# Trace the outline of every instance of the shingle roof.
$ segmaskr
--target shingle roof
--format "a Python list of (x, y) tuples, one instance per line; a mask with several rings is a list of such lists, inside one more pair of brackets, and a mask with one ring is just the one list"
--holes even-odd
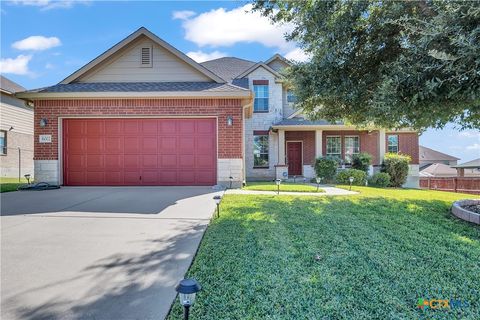
[(447, 165), (440, 163), (434, 163), (420, 171), (420, 176), (429, 177), (454, 176), (458, 175), (457, 174), (457, 170)]
[(465, 163), (454, 166), (451, 167), (456, 168), (480, 168), (480, 158), (479, 158), (477, 159), (476, 159), (466, 162)]
[(251, 61), (234, 57), (225, 57), (221, 58), (203, 62), (200, 64), (223, 79), (228, 82), (232, 81), (236, 77), (256, 64), (256, 62)]
[(274, 126), (294, 126), (303, 125), (307, 126), (320, 125), (339, 125), (344, 124), (340, 122), (336, 123), (332, 123), (328, 121), (324, 120), (317, 120), (313, 121), (309, 120), (305, 120), (301, 118), (295, 119), (284, 119), (274, 124)]
[(425, 161), (443, 161), (447, 160), (448, 161), (455, 160), (459, 160), (459, 158), (440, 152), (423, 146), (419, 146), (419, 154), (420, 160)]
[(14, 93), (23, 91), (27, 90), (25, 88), (18, 84), (5, 77), (0, 75), (0, 86), (1, 90), (6, 91), (13, 94)]
[(109, 82), (101, 82), (97, 83), (82, 83), (60, 84), (29, 91), (28, 92), (50, 93), (67, 92), (161, 92), (188, 91), (192, 92), (227, 91), (245, 91), (245, 89), (226, 83), (204, 82), (117, 82), (113, 83)]

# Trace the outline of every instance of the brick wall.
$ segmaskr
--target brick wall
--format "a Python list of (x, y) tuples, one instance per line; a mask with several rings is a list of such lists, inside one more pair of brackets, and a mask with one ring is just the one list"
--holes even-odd
[[(89, 117), (94, 116), (180, 116), (218, 116), (218, 154), (219, 158), (229, 159), (242, 158), (242, 107), (240, 99), (103, 99), (93, 99), (91, 100), (43, 100), (35, 101), (34, 138), (35, 160), (58, 160), (58, 117), (79, 116)], [(40, 134), (52, 134), (52, 143), (38, 143)], [(48, 118), (48, 125), (42, 129), (38, 124), (41, 118)], [(233, 126), (227, 126), (227, 116), (233, 117)]]
[[(292, 141), (303, 141), (303, 165), (313, 165), (315, 158), (315, 131), (285, 131), (285, 142)], [(287, 148), (284, 149), (287, 150)]]
[(345, 154), (344, 144), (345, 136), (359, 136), (360, 152), (366, 152), (372, 155), (372, 164), (376, 165), (380, 164), (378, 157), (378, 131), (373, 131), (369, 132), (364, 130), (362, 131), (349, 130), (347, 131), (323, 131), (322, 138), (322, 154), (326, 155), (326, 136), (340, 136), (342, 141), (342, 157), (344, 160)]
[(386, 150), (388, 150), (387, 146), (388, 140), (388, 135), (398, 135), (399, 145), (399, 153), (410, 155), (412, 159), (411, 164), (419, 164), (419, 140), (418, 133), (394, 132), (386, 132), (386, 139), (385, 143), (386, 147)]

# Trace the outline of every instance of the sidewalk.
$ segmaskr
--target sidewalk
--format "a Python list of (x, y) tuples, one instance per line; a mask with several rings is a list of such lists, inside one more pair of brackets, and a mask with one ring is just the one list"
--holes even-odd
[[(320, 189), (322, 189), (326, 192), (317, 192), (319, 193), (313, 192), (285, 192), (280, 189), (280, 195), (285, 195), (306, 196), (326, 196), (349, 195), (354, 195), (359, 193), (357, 192), (351, 191), (339, 188), (327, 186), (320, 186)], [(258, 191), (238, 189), (229, 189), (225, 191), (225, 194), (244, 194), (249, 195), (247, 194), (256, 195), (277, 195), (277, 192), (273, 191)]]

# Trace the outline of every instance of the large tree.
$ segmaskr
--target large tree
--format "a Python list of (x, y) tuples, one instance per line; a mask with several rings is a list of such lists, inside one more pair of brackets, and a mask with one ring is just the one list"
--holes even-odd
[(352, 0), (330, 1), (294, 1), (281, 0), (277, 1), (254, 1), (254, 8), (278, 23), (290, 23), (294, 25), (293, 33), (286, 35), (288, 40), (295, 41), (311, 56), (311, 61), (295, 64), (287, 73), (301, 106), (310, 117), (331, 120), (344, 120), (360, 126), (378, 126), (394, 128), (411, 127), (421, 130), (430, 127), (442, 128), (447, 122), (455, 122), (459, 128), (480, 128), (480, 1), (364, 1)]

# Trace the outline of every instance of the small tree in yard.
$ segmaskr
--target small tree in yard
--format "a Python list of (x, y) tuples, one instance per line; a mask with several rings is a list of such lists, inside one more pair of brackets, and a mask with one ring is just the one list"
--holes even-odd
[(326, 181), (332, 181), (336, 173), (338, 165), (338, 159), (331, 157), (320, 157), (316, 159), (315, 164), (315, 170), (317, 177), (323, 178)]
[(409, 165), (411, 158), (411, 156), (394, 153), (387, 153), (384, 158), (384, 161), (382, 167), (382, 172), (388, 173), (390, 177), (390, 186), (395, 187), (401, 187), (406, 181), (408, 175)]
[(353, 155), (352, 160), (352, 168), (354, 169), (361, 170), (365, 172), (367, 172), (372, 160), (372, 155), (369, 155), (371, 154), (365, 152), (361, 152), (361, 153)]

